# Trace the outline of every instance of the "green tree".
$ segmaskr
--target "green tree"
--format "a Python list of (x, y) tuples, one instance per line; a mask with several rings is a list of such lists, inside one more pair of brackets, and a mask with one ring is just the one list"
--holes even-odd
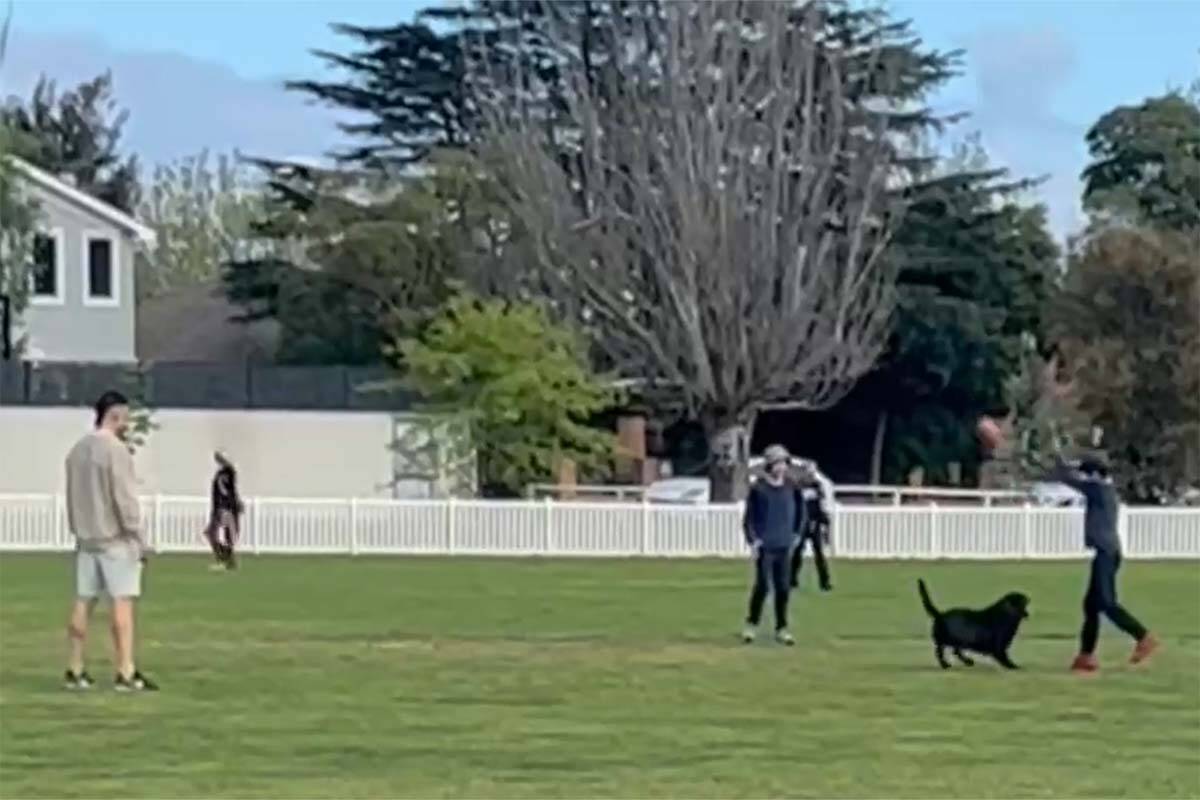
[(1018, 368), (1008, 379), (1005, 386), (1009, 415), (1008, 424), (1014, 477), (1026, 481), (1036, 480), (1045, 476), (1055, 456), (1091, 446), (1093, 432), (1089, 418), (1080, 410), (1075, 386), (1063, 380), (1061, 365), (1057, 354), (1043, 355), (1040, 344), (1033, 335), (1024, 337)]
[(1092, 161), (1084, 171), (1084, 208), (1092, 212), (1115, 215), (1176, 229), (1200, 228), (1200, 109), (1199, 94), (1173, 93), (1149, 99), (1138, 105), (1119, 107), (1102, 116), (1088, 132), (1086, 139)]
[(1103, 430), (1103, 444), (1122, 468), (1117, 471), (1131, 496), (1146, 501), (1174, 493), (1186, 484), (1200, 482), (1200, 254), (1191, 235), (1166, 230), (1109, 225), (1095, 227), (1074, 247), (1053, 315), (1052, 331), (1064, 365), (1073, 382), (1082, 411)]
[(137, 166), (136, 157), (123, 158), (117, 150), (122, 130), (129, 113), (119, 109), (113, 94), (111, 74), (105, 73), (60, 95), (54, 82), (41, 78), (27, 103), (13, 102), (0, 112), (0, 119), (16, 136), (17, 153), (33, 164), (52, 174), (69, 176), (80, 190), (127, 212), (136, 208), (138, 197)]
[(244, 320), (275, 318), (282, 327), (279, 359), (286, 363), (380, 363), (386, 359), (385, 346), (399, 333), (414, 334), (459, 284), (490, 293), (517, 286), (522, 266), (509, 242), (516, 227), (500, 209), (492, 183), (467, 154), (443, 153), (431, 161), (421, 175), (400, 180), (385, 172), (340, 172), (274, 165), (267, 214), (253, 226), (255, 236), (270, 249), (227, 264), (224, 277), (227, 295), (246, 310)]
[[(35, 202), (23, 190), (18, 170), (9, 157), (15, 150), (16, 136), (0, 117), (0, 303), (6, 303), (7, 309), (0, 307), (0, 314), (7, 310), (8, 318), (0, 318), (0, 325), (10, 325), (10, 331), (0, 331), (0, 336), (6, 334), (12, 335), (27, 304), (29, 289), (29, 267), (32, 239), (38, 212)], [(8, 39), (11, 14), (11, 7), (0, 28), (0, 66), (2, 66)]]
[(586, 470), (604, 469), (613, 455), (615, 440), (611, 433), (591, 427), (590, 420), (613, 405), (617, 399), (608, 382), (591, 374), (581, 337), (553, 321), (543, 307), (459, 294), (446, 304), (419, 337), (398, 339), (395, 347), (406, 368), (404, 383), (423, 398), (422, 410), (430, 417), (428, 440), (445, 437), (450, 431), (476, 452), (484, 492), (516, 495), (530, 482), (549, 480), (561, 459), (570, 459)]
[(220, 156), (211, 167), (207, 152), (177, 162), (157, 167), (138, 207), (139, 218), (156, 231), (156, 245), (138, 264), (138, 292), (140, 300), (179, 287), (219, 284), (224, 263), (250, 256), (254, 243), (250, 241), (252, 224), (262, 214), (264, 203), (261, 189), (248, 180), (245, 168), (227, 156)]

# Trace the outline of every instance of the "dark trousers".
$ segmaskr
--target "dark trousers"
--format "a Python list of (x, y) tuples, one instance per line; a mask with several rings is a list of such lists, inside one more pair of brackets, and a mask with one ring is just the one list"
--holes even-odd
[[(236, 514), (228, 510), (217, 510), (212, 513), (209, 523), (205, 528), (204, 535), (208, 541), (218, 562), (233, 566), (235, 562), (234, 552), (239, 532), (239, 522)], [(224, 537), (220, 536), (224, 531)]]
[(1117, 599), (1116, 578), (1121, 562), (1121, 555), (1096, 551), (1091, 565), (1089, 581), (1083, 604), (1084, 621), (1080, 637), (1080, 651), (1084, 654), (1094, 654), (1098, 638), (1101, 613), (1117, 627), (1139, 642), (1148, 633), (1142, 624), (1120, 605)]
[(824, 551), (823, 535), (824, 531), (818, 528), (811, 528), (803, 535), (793, 550), (791, 560), (791, 576), (790, 585), (796, 588), (799, 584), (799, 576), (802, 566), (806, 542), (811, 542), (819, 583), (822, 589), (827, 589), (831, 587), (829, 570)]
[(771, 549), (759, 548), (755, 560), (755, 576), (749, 604), (748, 623), (757, 626), (760, 622), (765, 601), (769, 587), (773, 595), (776, 629), (781, 630), (787, 627), (787, 608), (790, 589), (788, 578), (788, 549)]

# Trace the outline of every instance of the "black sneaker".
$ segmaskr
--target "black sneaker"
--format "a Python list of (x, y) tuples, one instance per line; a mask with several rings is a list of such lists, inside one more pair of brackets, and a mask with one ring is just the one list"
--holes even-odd
[(116, 677), (114, 687), (117, 692), (159, 691), (158, 685), (146, 677), (139, 671), (135, 671), (132, 677), (126, 678), (119, 675)]
[(85, 671), (76, 674), (69, 670), (64, 673), (64, 688), (71, 690), (87, 690), (93, 688), (94, 681), (89, 674)]

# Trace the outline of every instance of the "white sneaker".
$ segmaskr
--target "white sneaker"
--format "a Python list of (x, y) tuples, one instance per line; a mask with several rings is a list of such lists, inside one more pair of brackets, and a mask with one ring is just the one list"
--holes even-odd
[(776, 641), (781, 644), (787, 646), (795, 646), (795, 638), (785, 629), (779, 629), (775, 635)]
[(742, 629), (741, 639), (744, 644), (752, 644), (755, 640), (757, 635), (757, 631), (755, 627), (748, 625)]

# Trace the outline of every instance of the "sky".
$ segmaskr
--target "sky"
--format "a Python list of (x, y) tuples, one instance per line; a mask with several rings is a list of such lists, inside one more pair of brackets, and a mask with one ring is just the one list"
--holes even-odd
[[(111, 69), (119, 102), (132, 113), (125, 129), (126, 147), (150, 164), (210, 150), (283, 158), (316, 158), (343, 143), (335, 112), (282, 89), (284, 79), (332, 77), (312, 49), (343, 50), (346, 40), (329, 29), (332, 22), (378, 25), (408, 20), (429, 3), (396, 0), (13, 0), (13, 30), (0, 81), (0, 96), (26, 96), (42, 73), (65, 87)], [(1030, 198), (1048, 204), (1053, 229), (1062, 236), (1080, 225), (1078, 176), (1086, 162), (1084, 132), (1106, 110), (1189, 84), (1200, 76), (1200, 0), (889, 0), (896, 17), (913, 19), (915, 29), (931, 47), (966, 50), (964, 71), (932, 100), (937, 108), (971, 115), (949, 134), (947, 144), (977, 131), (994, 162), (1020, 176), (1047, 178)]]

